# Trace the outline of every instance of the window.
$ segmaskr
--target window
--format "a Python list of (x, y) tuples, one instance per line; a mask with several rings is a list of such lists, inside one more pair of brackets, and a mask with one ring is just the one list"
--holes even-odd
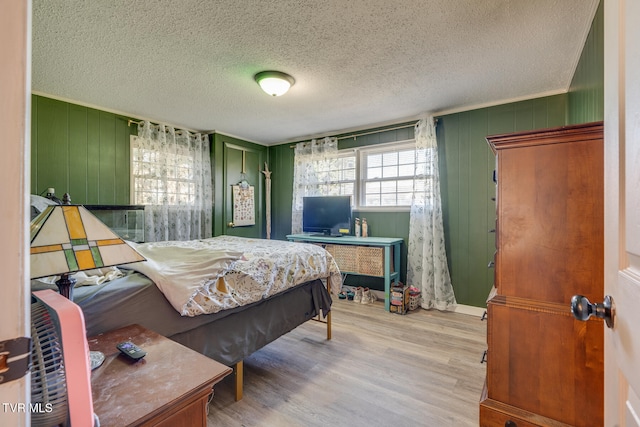
[(327, 195), (351, 195), (353, 200), (355, 200), (356, 170), (356, 157), (352, 150), (345, 152), (340, 152), (336, 168), (332, 170), (319, 170), (318, 175), (328, 175), (327, 183), (319, 185), (320, 194)]
[(344, 150), (341, 154), (342, 165), (340, 169), (333, 172), (336, 178), (334, 185), (343, 192), (333, 192), (328, 194), (349, 194), (354, 196), (354, 208), (397, 208), (410, 207), (414, 190), (414, 175), (426, 173), (426, 156), (423, 150), (416, 151), (414, 140), (370, 147), (364, 147), (353, 150)]
[(167, 156), (157, 151), (142, 147), (137, 137), (131, 136), (131, 162), (132, 190), (131, 195), (133, 204), (148, 205), (193, 205), (195, 201), (196, 186), (195, 179), (193, 156), (187, 153), (176, 153), (172, 156)]

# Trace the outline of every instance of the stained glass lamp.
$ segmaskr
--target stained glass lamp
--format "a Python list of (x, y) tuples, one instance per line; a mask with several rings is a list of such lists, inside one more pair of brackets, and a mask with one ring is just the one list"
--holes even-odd
[(69, 274), (80, 271), (136, 262), (146, 260), (108, 227), (81, 205), (57, 205), (48, 207), (31, 222), (31, 253), (30, 258), (32, 279), (56, 275), (62, 276), (56, 283), (62, 295), (71, 300), (75, 281)]

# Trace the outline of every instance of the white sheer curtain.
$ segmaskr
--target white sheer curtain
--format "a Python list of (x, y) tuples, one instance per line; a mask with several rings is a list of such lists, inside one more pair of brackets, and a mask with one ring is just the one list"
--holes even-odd
[(131, 163), (132, 167), (132, 191), (134, 204), (145, 204), (145, 241), (188, 240), (212, 237), (212, 186), (209, 141), (207, 135), (195, 134), (168, 126), (152, 124), (145, 120), (138, 125), (138, 137), (132, 137)]
[(328, 138), (302, 143), (298, 143), (295, 148), (292, 214), (292, 233), (302, 233), (302, 219), (303, 197), (310, 196), (330, 195), (332, 179), (331, 172), (337, 170), (338, 156), (338, 143), (337, 138)]
[(410, 213), (410, 221), (407, 265), (407, 283), (421, 289), (422, 301), (422, 307), (428, 309), (449, 310), (455, 307), (456, 301), (451, 282), (446, 255), (440, 190), (436, 130), (433, 118), (421, 119), (416, 125), (415, 130), (417, 164), (427, 165), (416, 169), (416, 175), (414, 179), (414, 193)]

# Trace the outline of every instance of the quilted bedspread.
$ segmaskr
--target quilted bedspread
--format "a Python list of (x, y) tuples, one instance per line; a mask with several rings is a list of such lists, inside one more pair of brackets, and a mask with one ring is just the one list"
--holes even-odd
[(213, 238), (189, 241), (172, 241), (130, 244), (148, 260), (125, 266), (140, 272), (152, 279), (174, 308), (183, 316), (193, 316), (212, 313), (252, 303), (269, 297), (299, 284), (320, 278), (331, 277), (331, 290), (335, 293), (341, 289), (341, 276), (336, 262), (328, 252), (316, 245), (275, 240), (254, 239), (229, 236), (219, 236)]

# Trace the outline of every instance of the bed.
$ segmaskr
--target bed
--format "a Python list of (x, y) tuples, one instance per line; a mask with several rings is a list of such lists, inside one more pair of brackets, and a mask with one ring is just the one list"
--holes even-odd
[[(327, 327), (327, 339), (331, 339), (331, 291), (337, 292), (341, 285), (340, 272), (331, 255), (316, 245), (271, 240), (251, 239), (228, 236), (217, 237), (189, 242), (160, 242), (131, 245), (147, 258), (147, 262), (122, 266), (107, 273), (103, 270), (96, 274), (110, 274), (115, 271), (119, 277), (104, 281), (88, 280), (91, 285), (74, 287), (73, 300), (83, 309), (88, 337), (127, 325), (137, 323), (235, 369), (236, 400), (242, 397), (242, 362), (247, 356), (308, 320), (323, 317)], [(50, 280), (32, 281), (32, 289), (55, 288)], [(203, 260), (207, 252), (217, 252), (212, 268)], [(171, 282), (182, 282), (178, 291)]]

